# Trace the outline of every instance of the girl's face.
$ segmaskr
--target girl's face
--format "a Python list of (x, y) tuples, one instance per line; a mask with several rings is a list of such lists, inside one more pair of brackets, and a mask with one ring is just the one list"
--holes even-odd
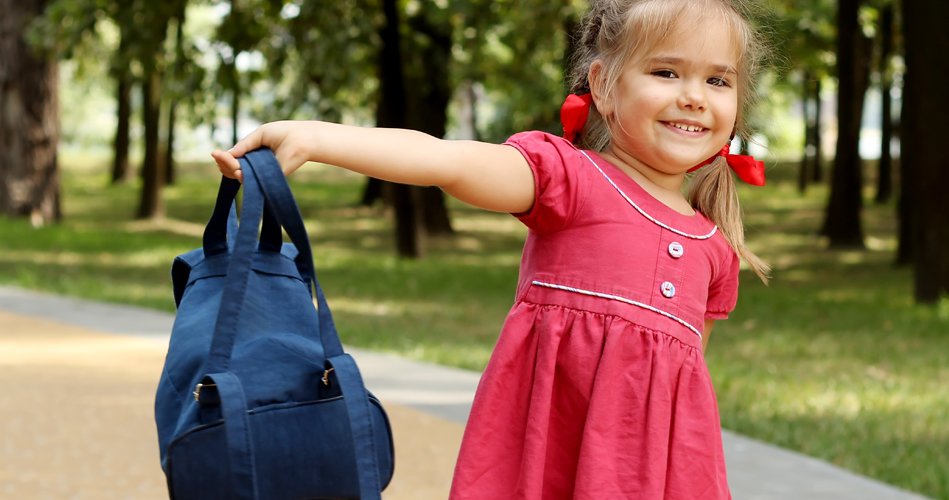
[(605, 115), (610, 115), (611, 150), (617, 149), (648, 167), (667, 174), (678, 174), (713, 156), (726, 145), (735, 127), (738, 107), (738, 56), (722, 22), (712, 22), (694, 29), (679, 29), (663, 41), (650, 55), (627, 63), (622, 70), (612, 95), (597, 101), (597, 108)]

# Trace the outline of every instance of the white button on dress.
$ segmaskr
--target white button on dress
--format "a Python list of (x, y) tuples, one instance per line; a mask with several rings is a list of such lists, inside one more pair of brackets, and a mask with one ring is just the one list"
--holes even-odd
[(665, 297), (670, 298), (674, 297), (675, 293), (675, 288), (672, 283), (667, 281), (667, 282), (662, 283), (661, 288), (661, 292)]
[(684, 248), (679, 242), (673, 242), (669, 245), (668, 250), (669, 254), (674, 258), (679, 258), (683, 256), (684, 252)]

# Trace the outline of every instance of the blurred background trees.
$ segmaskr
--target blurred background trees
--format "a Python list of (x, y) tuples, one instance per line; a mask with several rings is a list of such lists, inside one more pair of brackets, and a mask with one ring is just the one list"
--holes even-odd
[(944, 191), (949, 179), (949, 153), (942, 143), (943, 138), (932, 124), (949, 110), (949, 103), (939, 95), (944, 92), (946, 69), (949, 65), (949, 34), (939, 23), (949, 12), (949, 3), (939, 0), (903, 0), (903, 11), (906, 64), (904, 91), (906, 97), (903, 108), (903, 160), (900, 208), (901, 238), (901, 254), (915, 266), (915, 296), (919, 302), (936, 302), (941, 295), (949, 294), (949, 198)]
[[(0, 91), (4, 120), (0, 127), (0, 207), (11, 216), (31, 216), (38, 224), (58, 218), (55, 149), (57, 140), (55, 60), (70, 61), (78, 75), (108, 75), (106, 85), (115, 97), (112, 182), (125, 182), (134, 170), (142, 178), (138, 218), (163, 217), (162, 185), (174, 181), (176, 147), (180, 133), (204, 126), (219, 148), (240, 138), (239, 126), (275, 119), (322, 119), (357, 124), (413, 128), (440, 137), (502, 141), (512, 132), (528, 129), (559, 131), (558, 114), (575, 31), (588, 2), (580, 0), (343, 0), (332, 2), (309, 0), (59, 0), (1, 1), (7, 15), (0, 22)], [(766, 147), (752, 152), (797, 161), (798, 188), (803, 191), (815, 183), (830, 183), (823, 230), (829, 247), (862, 248), (861, 209), (865, 200), (894, 204), (900, 219), (898, 263), (918, 266), (918, 300), (930, 301), (949, 291), (945, 196), (925, 194), (943, 184), (946, 159), (937, 139), (923, 141), (934, 129), (938, 77), (949, 34), (924, 24), (946, 12), (942, 0), (765, 0), (759, 16), (775, 44), (774, 68), (761, 79), (764, 102), (754, 120), (761, 132), (752, 140)], [(381, 200), (394, 208), (399, 253), (405, 257), (423, 254), (426, 234), (451, 234), (450, 221), (441, 191), (367, 182), (362, 202)], [(879, 160), (871, 163), (861, 157), (861, 131), (867, 122), (879, 122)], [(140, 164), (130, 164), (130, 149), (141, 150)], [(879, 96), (879, 105), (867, 107), (868, 90)], [(33, 104), (36, 112), (17, 114), (25, 101)], [(134, 117), (141, 121), (141, 134), (132, 134)], [(15, 92), (37, 92), (30, 100)], [(880, 116), (863, 116), (871, 108)]]
[(0, 66), (0, 212), (13, 216), (28, 216), (35, 227), (61, 218), (59, 198), (59, 180), (56, 151), (59, 140), (58, 102), (58, 67), (54, 58), (43, 52), (33, 50), (23, 38), (23, 27), (32, 19), (43, 12), (47, 5), (45, 0), (3, 0), (0, 4)]

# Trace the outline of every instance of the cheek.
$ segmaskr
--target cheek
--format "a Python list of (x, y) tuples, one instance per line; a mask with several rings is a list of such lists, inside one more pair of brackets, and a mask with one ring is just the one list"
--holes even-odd
[(722, 96), (723, 98), (716, 104), (717, 116), (717, 120), (728, 123), (735, 123), (738, 115), (738, 104), (737, 97), (729, 96)]

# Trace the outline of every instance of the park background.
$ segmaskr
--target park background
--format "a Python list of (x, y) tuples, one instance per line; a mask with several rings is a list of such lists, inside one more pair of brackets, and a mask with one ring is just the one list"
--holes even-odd
[[(522, 129), (556, 131), (575, 30), (588, 2), (561, 0), (395, 0), (287, 1), (1, 0), (0, 65), (0, 284), (174, 311), (168, 270), (175, 256), (198, 246), (220, 177), (207, 156), (211, 148), (226, 147), (264, 121), (289, 118), (414, 128), (439, 136), (499, 141)], [(753, 118), (757, 134), (732, 146), (764, 158), (769, 169), (766, 188), (740, 187), (750, 247), (774, 266), (774, 280), (766, 287), (744, 269), (738, 307), (729, 320), (717, 324), (707, 357), (718, 395), (723, 427), (805, 453), (933, 498), (949, 499), (949, 197), (941, 195), (949, 170), (937, 130), (947, 111), (941, 90), (949, 55), (949, 34), (934, 22), (949, 15), (944, 0), (766, 0), (754, 14), (773, 43), (772, 67), (759, 80), (762, 101)], [(319, 275), (347, 344), (474, 370), (483, 369), (512, 300), (525, 229), (511, 216), (480, 211), (444, 198), (437, 190), (378, 184), (332, 167), (310, 164), (290, 179), (312, 240)]]

